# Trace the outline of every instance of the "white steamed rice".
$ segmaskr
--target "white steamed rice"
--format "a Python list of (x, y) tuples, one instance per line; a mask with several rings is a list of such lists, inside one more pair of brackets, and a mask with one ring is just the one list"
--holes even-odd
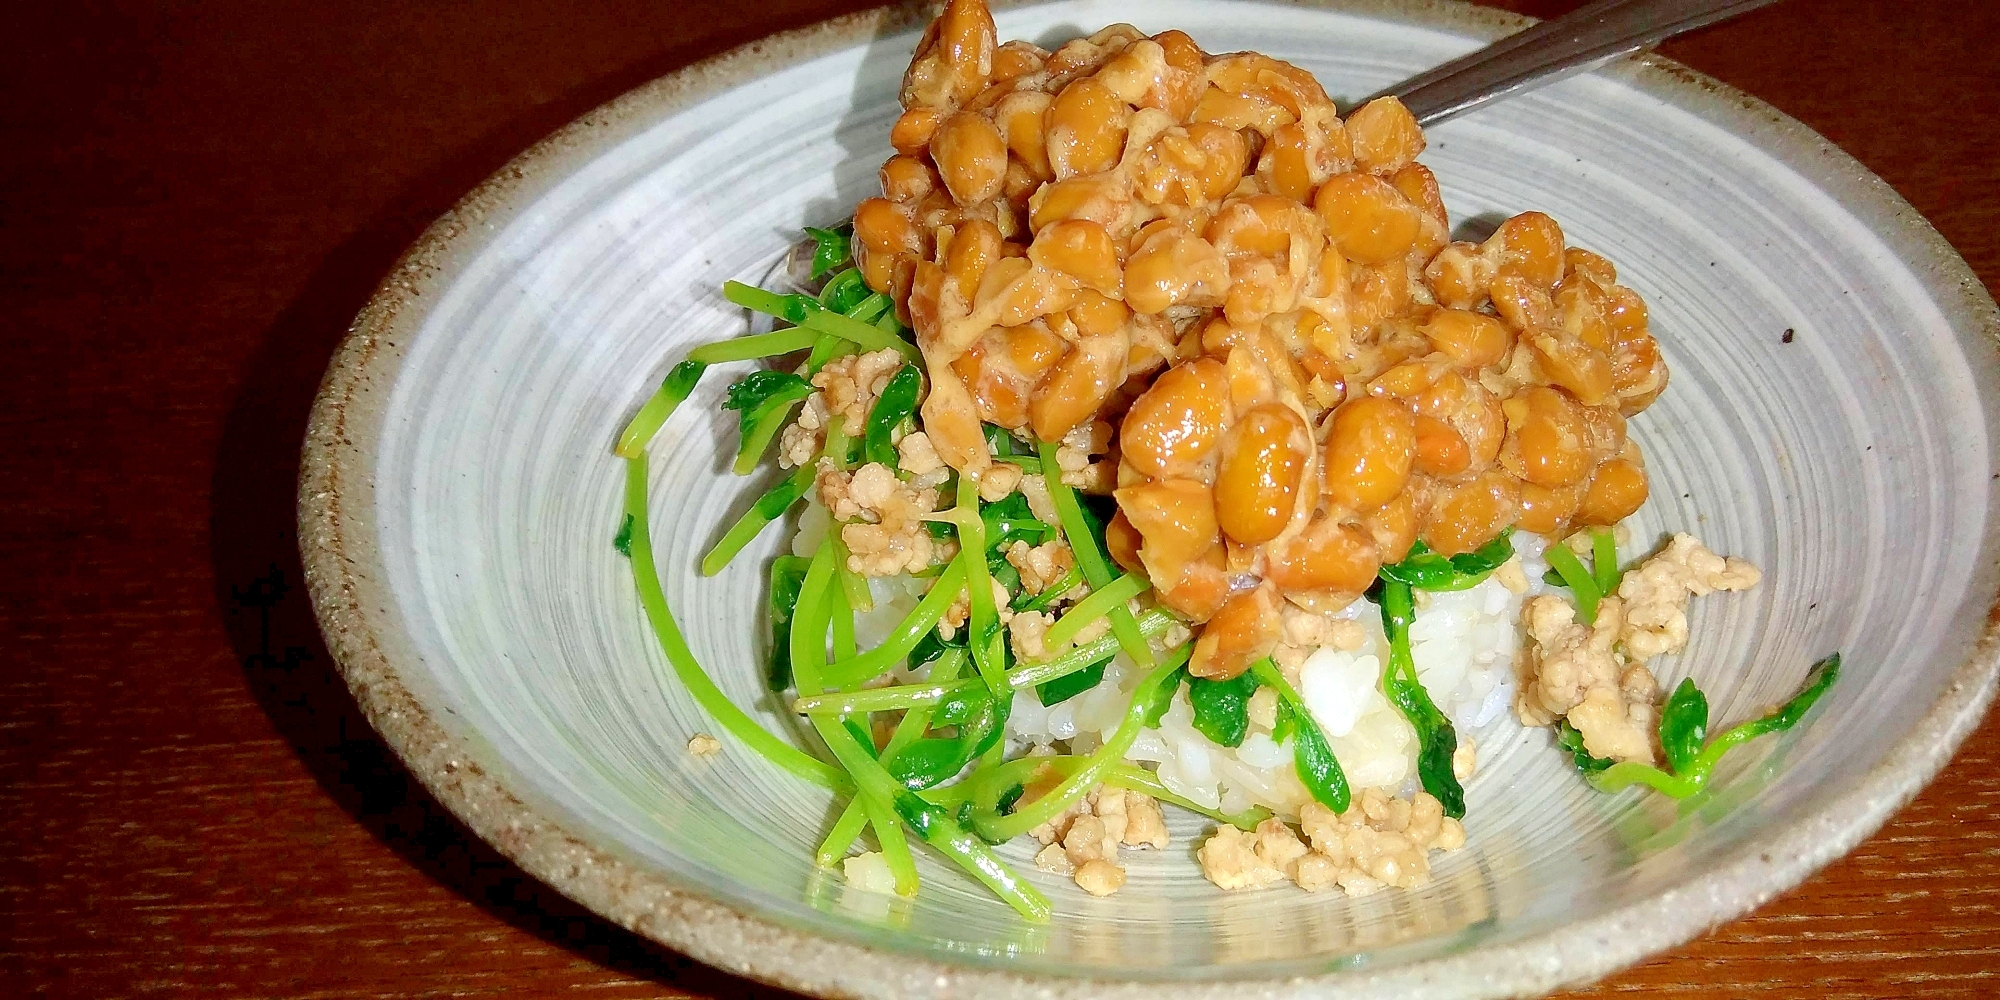
[[(1526, 596), (1543, 590), (1542, 538), (1518, 532), (1513, 540), (1530, 584), (1529, 593), (1516, 595), (1491, 578), (1466, 591), (1418, 595), (1419, 607), (1411, 630), (1413, 659), (1427, 692), (1464, 735), (1475, 735), (1507, 714), (1514, 694), (1520, 606)], [(1401, 795), (1415, 789), (1417, 742), (1414, 730), (1382, 693), (1378, 682), (1387, 652), (1378, 607), (1364, 598), (1340, 614), (1363, 625), (1368, 637), (1358, 650), (1319, 649), (1307, 657), (1297, 684), (1307, 707), (1326, 735), (1353, 789), (1376, 787)], [(1221, 747), (1192, 728), (1193, 711), (1184, 685), (1157, 727), (1144, 730), (1127, 756), (1132, 761), (1157, 765), (1159, 780), (1175, 793), (1205, 806), (1232, 812), (1259, 805), (1291, 817), (1310, 797), (1293, 768), (1291, 743), (1274, 741), (1270, 728), (1252, 720), (1249, 733), (1238, 748)], [(1032, 690), (1016, 693), (1008, 728), (1010, 756), (1038, 744), (1083, 754), (1101, 745), (1118, 726), (1142, 673), (1122, 653), (1107, 664), (1102, 683), (1057, 705), (1044, 707)], [(928, 581), (903, 576), (870, 580), (877, 606), (856, 618), (856, 638), (862, 649), (881, 643), (921, 598)], [(801, 520), (794, 551), (807, 555), (821, 543), (828, 521), (823, 509), (812, 503)], [(917, 679), (899, 668), (881, 683), (906, 683)]]

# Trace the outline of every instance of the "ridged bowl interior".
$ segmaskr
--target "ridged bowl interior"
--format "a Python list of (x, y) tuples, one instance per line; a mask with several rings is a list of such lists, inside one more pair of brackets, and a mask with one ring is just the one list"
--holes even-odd
[[(530, 864), (566, 891), (668, 941), (687, 941), (672, 918), (651, 925), (605, 900), (653, 884), (687, 890), (765, 925), (866, 948), (877, 959), (1104, 980), (1203, 981), (1424, 969), (1432, 961), (1554, 941), (1573, 927), (1637, 935), (1602, 947), (1628, 959), (1755, 905), (1864, 836), (1950, 748), (1897, 748), (1912, 733), (1949, 743), (1977, 716), (1991, 670), (1968, 673), (1995, 591), (1992, 319), (1954, 257), (1925, 257), (1937, 238), (1873, 178), (1793, 124), (1662, 68), (1625, 67), (1569, 80), (1433, 129), (1427, 154), (1460, 234), (1479, 238), (1503, 217), (1534, 208), (1557, 218), (1572, 242), (1608, 256), (1645, 300), (1673, 373), (1670, 391), (1632, 425), (1654, 476), (1640, 537), (1683, 529), (1765, 568), (1765, 583), (1747, 595), (1696, 600), (1691, 645), (1661, 665), (1662, 680), (1698, 677), (1720, 721), (1744, 720), (1790, 694), (1817, 657), (1842, 650), (1847, 671), (1808, 727), (1737, 752), (1699, 800), (1591, 792), (1542, 732), (1505, 719), (1480, 732), (1463, 851), (1440, 859), (1430, 887), (1357, 899), (1291, 890), (1223, 894), (1201, 878), (1192, 854), (1203, 824), (1181, 817), (1172, 850), (1129, 855), (1130, 884), (1101, 901), (1033, 868), (1022, 844), (1001, 852), (1055, 901), (1056, 921), (1034, 928), (933, 855), (920, 854), (924, 891), (909, 903), (851, 890), (810, 861), (832, 815), (828, 798), (733, 746), (709, 760), (685, 752), (691, 734), (717, 731), (669, 675), (614, 546), (623, 470), (609, 448), (623, 422), (690, 346), (744, 332), (748, 318), (718, 297), (722, 280), (765, 278), (802, 224), (830, 224), (873, 191), (913, 30), (799, 60), (775, 49), (766, 75), (667, 109), (599, 144), (573, 137), (563, 173), (474, 233), (392, 320), (405, 333), (375, 356), (364, 434), (332, 444), (355, 500), (332, 531), (363, 539), (370, 604), (328, 628), (384, 635), (391, 670), (356, 681), (370, 710), (433, 788), (452, 783), (404, 721), (507, 794), (440, 794), (503, 849), (532, 854), (531, 830), (499, 819), (531, 814), (586, 845), (599, 870)], [(652, 445), (652, 526), (668, 597), (698, 657), (727, 692), (775, 731), (797, 732), (759, 680), (766, 625), (762, 562), (781, 541), (773, 531), (719, 578), (698, 577), (697, 558), (773, 477), (730, 475), (736, 418), (718, 407), (732, 370), (716, 370)], [(1003, 10), (1000, 37), (1054, 42), (1117, 20), (1188, 30), (1209, 52), (1254, 48), (1310, 68), (1345, 107), (1355, 98), (1476, 46), (1477, 19), (1272, 5), (1090, 1)], [(1431, 996), (1501, 992), (1603, 970), (1553, 944), (1506, 972), (1471, 965), (1400, 981)], [(929, 979), (882, 979), (880, 988), (711, 946), (704, 958), (808, 987), (914, 995)], [(323, 612), (336, 561), (308, 551)], [(1640, 911), (1678, 914), (1648, 927), (1615, 922)], [(1036, 979), (988, 981), (1025, 993)], [(1956, 682), (1952, 714), (1932, 714)]]

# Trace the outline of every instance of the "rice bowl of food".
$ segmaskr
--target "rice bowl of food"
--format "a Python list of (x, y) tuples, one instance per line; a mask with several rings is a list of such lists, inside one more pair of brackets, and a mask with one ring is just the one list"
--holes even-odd
[(1883, 229), (1898, 203), (1874, 180), (1800, 174), (1808, 132), (1649, 64), (1589, 76), (1428, 136), (1393, 99), (1353, 99), (1469, 45), (1470, 15), (1269, 7), (1052, 5), (999, 11), (964, 0), (856, 48), (853, 22), (672, 78), (528, 155), (529, 171), (477, 193), (365, 316), (322, 396), (301, 497), (317, 608), (365, 710), (443, 800), (532, 871), (621, 923), (728, 968), (831, 995), (1299, 992), (1338, 983), (1361, 994), (1500, 995), (1593, 977), (1753, 905), (1849, 846), (1920, 785), (1984, 708), (1993, 672), (1980, 644), (1994, 584), (1987, 527), (1992, 304), (1929, 230)]

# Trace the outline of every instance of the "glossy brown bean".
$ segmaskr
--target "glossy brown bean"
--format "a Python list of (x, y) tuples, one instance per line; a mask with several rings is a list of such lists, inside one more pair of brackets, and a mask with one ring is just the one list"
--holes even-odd
[(1001, 256), (1002, 235), (994, 224), (981, 220), (973, 220), (959, 227), (955, 232), (946, 251), (945, 271), (952, 278), (962, 300), (970, 304), (976, 296), (986, 272), (993, 262)]
[(1160, 313), (1175, 305), (1216, 306), (1225, 303), (1231, 279), (1227, 260), (1208, 242), (1182, 228), (1170, 226), (1160, 230), (1140, 245), (1126, 262), (1123, 280), (1125, 300), (1135, 312)]
[(1413, 247), (1419, 234), (1421, 221), (1418, 210), (1389, 183), (1372, 175), (1357, 172), (1337, 175), (1327, 180), (1314, 195), (1314, 208), (1326, 223), (1329, 239), (1345, 258), (1358, 263), (1379, 264), (1401, 259)]
[(904, 156), (916, 156), (927, 151), (931, 139), (944, 116), (937, 107), (915, 107), (904, 112), (891, 127), (890, 140), (892, 147)]
[(1121, 508), (1106, 525), (1105, 534), (1106, 551), (1115, 564), (1127, 572), (1145, 574), (1145, 568), (1140, 559), (1139, 553), (1143, 538)]
[(1434, 311), (1420, 329), (1433, 348), (1449, 357), (1453, 363), (1468, 370), (1475, 370), (1499, 363), (1513, 347), (1514, 335), (1504, 324), (1490, 316), (1464, 309), (1446, 308)]
[(931, 138), (929, 150), (945, 186), (957, 204), (963, 206), (976, 205), (996, 197), (1002, 189), (1007, 165), (1007, 147), (998, 130), (988, 116), (963, 111), (946, 119)]
[(1059, 441), (1073, 429), (1087, 422), (1095, 415), (1121, 379), (1128, 346), (1123, 336), (1113, 334), (1081, 340), (1036, 383), (1029, 405), (1029, 421), (1037, 437), (1045, 441)]
[(1376, 99), (1351, 112), (1346, 119), (1345, 125), (1357, 169), (1384, 175), (1391, 174), (1413, 163), (1425, 147), (1425, 140), (1416, 119), (1396, 97), (1390, 96)]
[(1212, 680), (1227, 680), (1241, 675), (1256, 661), (1270, 654), (1280, 638), (1279, 600), (1274, 587), (1267, 583), (1251, 590), (1236, 594), (1227, 599), (1201, 632), (1189, 661), (1189, 675)]
[(1098, 173), (1116, 166), (1125, 146), (1130, 110), (1109, 88), (1094, 79), (1085, 78), (1072, 83), (1057, 95), (1048, 112), (1046, 142), (1049, 161), (1055, 178), (1062, 179)]
[(1193, 475), (1193, 470), (1220, 444), (1231, 416), (1225, 367), (1213, 359), (1200, 359), (1168, 369), (1132, 404), (1121, 426), (1120, 443), (1122, 458), (1148, 477), (1161, 478)]
[(1259, 545), (1278, 536), (1294, 515), (1303, 478), (1309, 464), (1312, 437), (1302, 417), (1281, 404), (1265, 404), (1243, 414), (1225, 436), (1216, 481), (1215, 496), (1218, 524), (1227, 536), (1246, 545)]
[(1430, 476), (1443, 477), (1455, 476), (1467, 470), (1471, 463), (1470, 449), (1464, 438), (1449, 424), (1434, 417), (1419, 415), (1415, 421), (1416, 449), (1415, 468)]
[(1584, 406), (1597, 406), (1611, 399), (1615, 389), (1614, 374), (1611, 359), (1604, 352), (1581, 341), (1560, 336), (1546, 330), (1531, 332), (1524, 338), (1534, 353), (1535, 360), (1550, 383), (1567, 390)]
[(1079, 284), (1110, 297), (1122, 296), (1123, 272), (1116, 245), (1104, 227), (1097, 222), (1073, 219), (1051, 224), (1038, 232), (1028, 254), (1029, 259), (1042, 266), (1075, 278)]
[(1429, 508), (1422, 522), (1421, 537), (1435, 551), (1448, 555), (1471, 551), (1491, 540), (1520, 517), (1521, 502), (1519, 482), (1504, 472), (1493, 470), (1461, 482), (1441, 482), (1434, 485)]
[(1415, 420), (1409, 409), (1397, 400), (1366, 396), (1349, 400), (1336, 410), (1325, 442), (1324, 475), (1327, 493), (1338, 504), (1358, 512), (1374, 510), (1394, 498), (1409, 480), (1415, 457)]
[(1140, 554), (1150, 568), (1156, 566), (1168, 576), (1175, 575), (1174, 568), (1197, 558), (1219, 544), (1220, 538), (1212, 492), (1204, 483), (1190, 479), (1162, 479), (1116, 490), (1114, 496), (1118, 506), (1142, 539)]
[(1592, 525), (1611, 525), (1634, 513), (1648, 497), (1649, 485), (1643, 466), (1620, 457), (1603, 463), (1596, 468), (1575, 515), (1580, 523)]
[(1337, 522), (1334, 518), (1321, 518), (1290, 539), (1279, 543), (1269, 553), (1266, 576), (1283, 591), (1314, 591), (1348, 595), (1359, 594), (1373, 585), (1381, 563), (1380, 554), (1370, 533), (1358, 524)]
[(1508, 442), (1503, 448), (1503, 462), (1522, 480), (1550, 487), (1565, 486), (1582, 481), (1590, 469), (1582, 419), (1575, 402), (1558, 390), (1531, 385), (1503, 404), (1508, 426)]
[(1582, 483), (1559, 487), (1546, 487), (1524, 482), (1520, 488), (1521, 510), (1516, 523), (1519, 529), (1554, 539), (1565, 532), (1582, 499), (1583, 491)]
[[(1419, 491), (1413, 488), (1404, 491), (1382, 506), (1361, 516), (1361, 526), (1368, 534), (1384, 562), (1398, 562), (1406, 558), (1418, 536), (1423, 511), (1419, 505)], [(1427, 495), (1421, 498), (1427, 502)]]

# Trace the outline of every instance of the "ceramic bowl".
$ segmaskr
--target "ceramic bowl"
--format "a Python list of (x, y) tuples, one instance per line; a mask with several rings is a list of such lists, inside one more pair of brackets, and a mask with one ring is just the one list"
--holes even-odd
[[(1722, 721), (1746, 718), (1790, 693), (1814, 658), (1841, 649), (1847, 672), (1808, 727), (1738, 752), (1699, 800), (1589, 791), (1541, 731), (1503, 720), (1476, 734), (1483, 762), (1469, 788), (1468, 847), (1440, 860), (1431, 886), (1358, 899), (1285, 890), (1223, 894), (1203, 880), (1191, 856), (1199, 823), (1177, 819), (1175, 849), (1136, 856), (1124, 891), (1099, 900), (1032, 869), (1023, 844), (1002, 852), (1055, 900), (1055, 922), (1034, 928), (933, 856), (923, 857), (924, 892), (908, 903), (851, 889), (810, 862), (830, 801), (736, 748), (703, 760), (684, 750), (690, 734), (714, 729), (666, 671), (611, 539), (619, 519), (621, 466), (609, 449), (621, 424), (691, 345), (743, 332), (748, 319), (716, 293), (723, 279), (765, 277), (802, 224), (831, 224), (872, 190), (918, 20), (897, 8), (777, 36), (663, 78), (601, 108), (524, 154), (440, 221), (390, 274), (332, 363), (310, 427), (300, 502), (304, 555), (318, 617), (363, 710), (434, 796), (524, 869), (620, 925), (725, 969), (822, 995), (885, 997), (1471, 997), (1529, 993), (1599, 976), (1749, 910), (1854, 846), (1927, 782), (1983, 713), (1994, 683), (1996, 339), (1994, 304), (1952, 249), (1886, 185), (1809, 130), (1750, 98), (1660, 59), (1623, 62), (1436, 127), (1427, 155), (1461, 234), (1533, 207), (1559, 218), (1572, 243), (1606, 254), (1645, 298), (1674, 375), (1666, 397), (1632, 424), (1656, 478), (1641, 534), (1683, 528), (1765, 567), (1767, 583), (1745, 596), (1696, 601), (1691, 646), (1663, 664), (1663, 680), (1698, 676)], [(1521, 26), (1506, 15), (1435, 2), (1272, 5), (1074, 0), (1000, 11), (1001, 37), (1055, 42), (1118, 20), (1187, 30), (1211, 52), (1254, 48), (1309, 67), (1343, 104)], [(765, 483), (728, 474), (734, 429), (712, 376), (653, 444), (651, 523), (668, 595), (699, 657), (728, 693), (777, 732), (797, 732), (758, 682), (763, 618), (758, 557), (702, 580), (696, 558)]]

